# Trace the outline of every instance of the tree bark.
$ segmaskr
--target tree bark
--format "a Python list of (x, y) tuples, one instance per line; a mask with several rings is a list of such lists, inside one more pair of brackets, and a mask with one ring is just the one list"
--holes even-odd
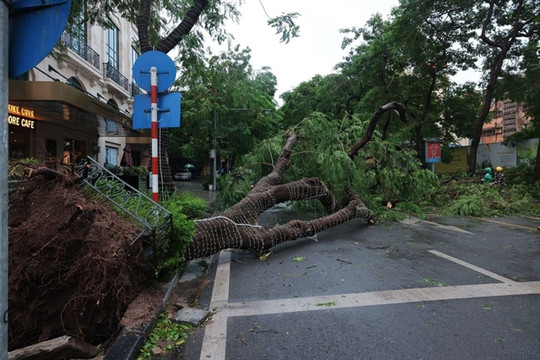
[(539, 140), (537, 148), (536, 163), (535, 161), (534, 174), (533, 183), (537, 182), (535, 181), (540, 181), (540, 138), (537, 140)]
[(155, 49), (164, 53), (170, 52), (173, 48), (179, 44), (183, 37), (188, 34), (196, 23), (209, 2), (209, 0), (195, 0), (193, 5), (188, 11), (181, 23), (167, 36), (154, 46), (153, 47), (149, 40), (149, 29), (151, 9), (151, 0), (140, 0), (139, 15), (137, 21), (137, 27), (139, 39), (139, 43), (142, 53)]
[(209, 2), (209, 0), (195, 0), (193, 5), (188, 11), (186, 15), (179, 25), (165, 38), (160, 41), (156, 46), (156, 50), (166, 53), (170, 52), (175, 46), (177, 46), (184, 36), (188, 34), (197, 22), (204, 9), (205, 9)]

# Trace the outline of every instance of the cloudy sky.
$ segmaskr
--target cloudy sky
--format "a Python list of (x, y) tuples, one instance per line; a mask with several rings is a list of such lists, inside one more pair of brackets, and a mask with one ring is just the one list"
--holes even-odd
[[(282, 93), (293, 89), (302, 82), (310, 80), (315, 74), (326, 75), (333, 72), (333, 67), (340, 62), (347, 53), (340, 48), (344, 36), (338, 31), (341, 29), (365, 26), (366, 21), (375, 13), (381, 13), (384, 18), (388, 17), (392, 8), (399, 5), (399, 0), (248, 0), (240, 8), (242, 15), (239, 24), (231, 23), (226, 27), (235, 37), (235, 43), (252, 49), (252, 66), (257, 70), (267, 65), (278, 78), (278, 89), (276, 98), (281, 105), (279, 97)], [(272, 17), (295, 11), (301, 15), (295, 21), (300, 27), (300, 37), (294, 38), (287, 44), (279, 42), (280, 36), (267, 24), (268, 16)], [(453, 81), (461, 82), (478, 80), (479, 75), (471, 70), (457, 75)]]
[[(227, 28), (235, 37), (236, 43), (252, 49), (252, 65), (257, 70), (267, 65), (278, 78), (278, 96), (284, 92), (291, 90), (302, 82), (307, 81), (317, 74), (326, 75), (333, 72), (333, 67), (342, 60), (346, 53), (340, 46), (344, 35), (339, 33), (339, 29), (364, 26), (366, 21), (374, 14), (378, 12), (385, 17), (390, 14), (391, 8), (399, 4), (399, 0), (248, 0), (240, 9), (242, 16), (239, 24), (230, 24)], [(295, 21), (300, 27), (300, 37), (294, 38), (287, 44), (279, 42), (280, 37), (267, 23), (268, 19), (266, 12), (271, 18), (289, 12), (297, 12), (301, 15)]]

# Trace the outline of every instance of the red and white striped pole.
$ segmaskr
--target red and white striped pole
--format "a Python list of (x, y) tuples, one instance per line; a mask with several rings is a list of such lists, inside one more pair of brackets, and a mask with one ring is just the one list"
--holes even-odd
[(155, 202), (159, 202), (159, 192), (158, 181), (159, 177), (158, 164), (159, 159), (158, 148), (158, 126), (157, 115), (158, 111), (157, 104), (157, 97), (158, 93), (157, 86), (157, 68), (152, 66), (150, 70), (151, 100), (151, 126), (152, 160), (152, 197)]

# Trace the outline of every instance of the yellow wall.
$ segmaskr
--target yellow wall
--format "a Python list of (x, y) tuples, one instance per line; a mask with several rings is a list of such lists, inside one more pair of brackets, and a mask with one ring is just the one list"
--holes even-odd
[(449, 172), (466, 171), (467, 169), (467, 147), (458, 147), (456, 148), (447, 148), (443, 150), (446, 152), (452, 152), (453, 160), (449, 163), (444, 163), (440, 162), (435, 164), (435, 171)]

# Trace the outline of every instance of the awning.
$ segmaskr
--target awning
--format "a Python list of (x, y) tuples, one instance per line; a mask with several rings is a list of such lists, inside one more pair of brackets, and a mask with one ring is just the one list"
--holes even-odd
[[(132, 120), (130, 116), (91, 96), (65, 83), (56, 81), (52, 82), (34, 81), (9, 81), (9, 104), (17, 105), (34, 110), (35, 119), (90, 133), (98, 133), (99, 122), (96, 115), (100, 115), (106, 119), (111, 120), (121, 125), (127, 130), (132, 128)], [(139, 132), (131, 130), (133, 136)]]

